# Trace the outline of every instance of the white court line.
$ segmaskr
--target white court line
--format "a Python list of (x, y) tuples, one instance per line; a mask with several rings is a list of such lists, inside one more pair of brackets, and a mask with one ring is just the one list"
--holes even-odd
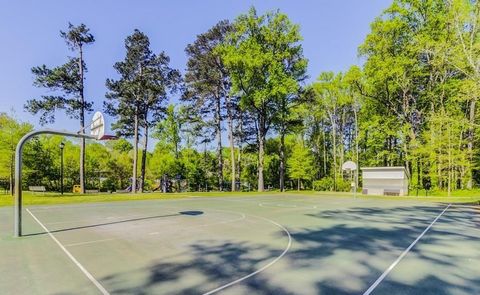
[(312, 210), (317, 209), (317, 206), (316, 205), (312, 206), (300, 206), (292, 204), (292, 205), (279, 204), (275, 203), (258, 203), (258, 206), (268, 208), (277, 208), (284, 209), (299, 210)]
[(88, 241), (84, 242), (80, 242), (76, 243), (66, 244), (65, 247), (69, 247), (83, 245), (102, 242), (114, 240), (116, 239), (110, 238), (108, 239), (103, 239)]
[[(213, 223), (208, 223), (182, 228), (182, 231), (186, 229), (189, 229), (202, 227), (206, 227), (214, 225), (226, 224), (235, 222), (243, 220), (246, 218), (245, 214), (238, 212), (242, 217), (231, 220), (227, 220)], [(150, 232), (149, 235), (156, 235), (160, 234), (160, 232)]]
[(262, 219), (267, 221), (275, 225), (281, 229), (285, 232), (288, 238), (288, 242), (287, 246), (282, 253), (269, 263), (264, 266), (261, 268), (251, 273), (231, 282), (221, 286), (215, 289), (205, 293), (202, 294), (205, 295), (210, 295), (232, 286), (245, 280), (263, 271), (271, 266), (281, 259), (289, 250), (291, 246), (292, 242), (292, 240), (290, 232), (283, 226), (279, 224), (272, 220), (263, 217), (251, 215), (248, 216), (250, 216)]
[[(129, 219), (133, 219), (145, 217), (145, 214), (138, 214), (134, 215), (125, 215), (117, 216), (101, 217), (93, 219), (94, 222), (101, 222), (107, 220), (120, 219), (115, 221), (114, 222), (114, 223), (120, 221), (128, 221)], [(83, 219), (71, 220), (51, 222), (46, 222), (43, 224), (50, 225), (64, 224), (73, 223), (81, 223), (86, 221), (85, 218)], [(90, 222), (93, 220), (91, 218), (87, 220)], [(156, 212), (148, 212), (152, 214)]]
[(390, 265), (374, 283), (363, 293), (363, 295), (367, 295), (371, 293), (383, 280), (395, 267), (403, 258), (415, 245), (426, 233), (433, 225), (447, 210), (451, 205), (450, 203), (429, 225), (409, 246), (409, 247), (405, 249), (397, 259)]
[(110, 293), (88, 272), (76, 259), (59, 241), (40, 221), (33, 213), (31, 213), (29, 209), (25, 209), (33, 218), (48, 234), (57, 244), (63, 251), (74, 263), (87, 277), (98, 289), (101, 293), (105, 295), (109, 295)]

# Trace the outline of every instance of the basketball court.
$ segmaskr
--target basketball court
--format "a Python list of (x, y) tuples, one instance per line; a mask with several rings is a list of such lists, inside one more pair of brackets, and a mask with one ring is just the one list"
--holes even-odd
[(367, 200), (361, 198), (272, 194), (255, 196), (201, 197), (173, 200), (137, 201), (46, 206), (26, 206), (23, 210), (23, 238), (12, 238), (13, 209), (0, 207), (0, 254), (0, 289), (3, 294), (266, 294), (480, 294), (480, 210), (478, 206), (383, 200)]

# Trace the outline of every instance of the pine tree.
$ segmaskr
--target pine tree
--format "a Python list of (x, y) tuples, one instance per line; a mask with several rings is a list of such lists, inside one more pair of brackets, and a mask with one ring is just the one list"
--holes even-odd
[[(92, 44), (95, 40), (89, 29), (83, 24), (76, 26), (69, 24), (68, 31), (65, 32), (61, 31), (60, 34), (70, 49), (77, 52), (78, 57), (69, 57), (68, 62), (63, 65), (51, 69), (44, 65), (32, 68), (32, 72), (35, 76), (34, 86), (46, 88), (57, 93), (56, 95), (44, 95), (39, 99), (34, 99), (27, 101), (25, 108), (33, 114), (41, 113), (40, 124), (53, 123), (55, 119), (55, 111), (59, 109), (64, 109), (69, 117), (80, 120), (80, 131), (84, 133), (85, 125), (85, 113), (91, 111), (93, 103), (85, 100), (84, 93), (84, 75), (87, 70), (84, 60), (83, 51), (85, 45)], [(82, 137), (80, 152), (80, 180), (81, 192), (85, 194), (85, 139)]]

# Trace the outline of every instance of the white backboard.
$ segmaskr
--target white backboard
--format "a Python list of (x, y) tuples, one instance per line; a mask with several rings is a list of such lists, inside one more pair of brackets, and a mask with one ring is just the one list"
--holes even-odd
[(104, 137), (105, 133), (105, 121), (102, 113), (98, 111), (94, 114), (90, 126), (90, 134), (100, 140)]
[(357, 166), (355, 162), (351, 161), (346, 161), (342, 166), (342, 170), (347, 171), (352, 171), (357, 169)]

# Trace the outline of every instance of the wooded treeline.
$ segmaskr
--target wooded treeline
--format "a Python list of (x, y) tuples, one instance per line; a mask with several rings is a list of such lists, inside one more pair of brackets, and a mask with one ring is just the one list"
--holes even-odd
[[(112, 128), (122, 137), (132, 139), (132, 144), (122, 140), (122, 149), (115, 148), (115, 143), (87, 145), (87, 159), (102, 151), (123, 157), (122, 164), (99, 164), (112, 189), (120, 189), (132, 180), (132, 186), (142, 190), (152, 189), (157, 179), (168, 178), (175, 183), (171, 189), (205, 190), (288, 189), (348, 190), (350, 186), (341, 168), (343, 161), (353, 160), (361, 166), (405, 166), (411, 174), (410, 189), (415, 190), (430, 182), (433, 189), (445, 190), (472, 189), (480, 184), (478, 141), (478, 106), (480, 70), (480, 7), (478, 1), (460, 0), (396, 0), (371, 25), (371, 31), (359, 47), (362, 65), (354, 65), (345, 72), (322, 72), (312, 84), (308, 82), (307, 70), (308, 60), (303, 54), (300, 27), (278, 10), (259, 15), (254, 8), (232, 21), (222, 20), (206, 32), (199, 35), (185, 49), (188, 59), (184, 75), (177, 69), (170, 68), (168, 55), (163, 51), (156, 53), (150, 48), (149, 37), (136, 29), (125, 41), (125, 59), (114, 64), (117, 75), (106, 80), (106, 98), (103, 109), (116, 120)], [(36, 76), (35, 85), (57, 91), (59, 96), (50, 95), (29, 101), (26, 106), (29, 111), (41, 114), (41, 122), (52, 121), (55, 109), (63, 109), (74, 118), (80, 118), (93, 107), (83, 96), (83, 77), (87, 62), (81, 58), (82, 45), (95, 41), (84, 24), (77, 27), (70, 25), (69, 32), (61, 34), (74, 50), (80, 50), (80, 59), (70, 58), (65, 65), (52, 69), (42, 66), (31, 69)], [(1, 134), (0, 148), (9, 150), (13, 134)], [(46, 137), (35, 141), (48, 152), (48, 143), (59, 139), (55, 137)], [(2, 176), (9, 177), (9, 161), (2, 158)], [(159, 139), (152, 153), (147, 151), (150, 137)], [(43, 178), (31, 178), (31, 182), (40, 181), (56, 181), (55, 175)], [(172, 103), (173, 94), (181, 97), (180, 103)], [(71, 183), (81, 181), (72, 174)], [(72, 156), (71, 169), (77, 170)], [(98, 185), (86, 180), (87, 187)], [(68, 148), (78, 149), (72, 142)]]

